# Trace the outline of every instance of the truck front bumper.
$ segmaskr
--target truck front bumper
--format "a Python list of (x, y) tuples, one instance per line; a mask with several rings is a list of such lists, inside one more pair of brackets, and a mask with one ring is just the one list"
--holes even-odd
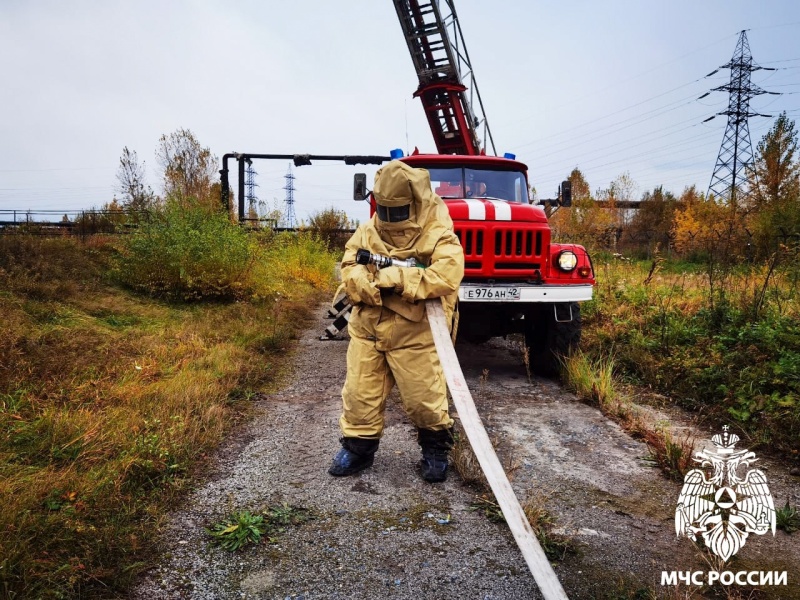
[(586, 301), (592, 298), (593, 288), (592, 284), (546, 285), (548, 284), (539, 285), (504, 283), (485, 284), (469, 283), (461, 283), (458, 294), (460, 302), (511, 302), (534, 303), (573, 302)]

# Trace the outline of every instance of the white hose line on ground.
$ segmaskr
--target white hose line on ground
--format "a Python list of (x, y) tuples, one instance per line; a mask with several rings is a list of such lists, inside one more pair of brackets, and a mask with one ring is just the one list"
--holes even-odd
[(545, 600), (567, 600), (568, 598), (538, 541), (530, 525), (496, 454), (473, 401), (455, 352), (440, 299), (426, 300), (426, 311), (433, 335), (435, 346), (442, 365), (448, 387), (467, 437), (515, 539)]

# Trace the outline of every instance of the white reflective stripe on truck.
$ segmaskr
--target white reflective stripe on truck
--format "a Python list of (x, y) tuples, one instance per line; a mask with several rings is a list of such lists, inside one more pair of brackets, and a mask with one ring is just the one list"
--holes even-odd
[(469, 294), (469, 290), (473, 291), (490, 289), (495, 290), (518, 290), (518, 299), (509, 301), (516, 302), (577, 302), (591, 300), (593, 292), (592, 284), (550, 285), (482, 284), (462, 283), (459, 289), (459, 302), (479, 302), (486, 301), (486, 294)]
[(467, 204), (468, 210), (468, 214), (469, 220), (477, 220), (486, 221), (486, 207), (483, 201), (477, 200), (466, 199), (462, 200)]
[(511, 221), (511, 207), (508, 202), (492, 200), (486, 200), (494, 206), (495, 212), (495, 221)]

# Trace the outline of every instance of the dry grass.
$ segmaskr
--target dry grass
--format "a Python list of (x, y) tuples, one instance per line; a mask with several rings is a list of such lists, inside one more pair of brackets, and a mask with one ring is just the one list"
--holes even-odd
[(603, 413), (612, 418), (627, 432), (643, 440), (647, 445), (654, 459), (667, 476), (676, 480), (682, 480), (685, 473), (692, 468), (692, 457), (694, 450), (694, 438), (688, 433), (681, 440), (674, 437), (669, 426), (662, 423), (654, 423), (644, 415), (622, 391), (615, 378), (613, 358), (591, 359), (586, 353), (578, 352), (564, 360), (563, 369), (566, 385), (582, 399), (599, 407)]
[(570, 553), (575, 554), (578, 550), (578, 544), (573, 536), (554, 532), (555, 524), (555, 518), (546, 508), (544, 495), (533, 491), (526, 499), (522, 505), (523, 511), (544, 552), (550, 561), (562, 561), (566, 554)]
[(695, 439), (693, 435), (687, 432), (682, 438), (673, 437), (669, 427), (650, 426), (639, 421), (638, 427), (630, 429), (632, 432), (638, 434), (647, 444), (654, 459), (666, 475), (670, 478), (677, 481), (683, 481), (685, 474), (695, 466), (692, 460), (695, 448)]
[(471, 446), (460, 424), (457, 421), (454, 430), (454, 444), (450, 454), (450, 463), (465, 484), (475, 486), (482, 489), (488, 489), (489, 485)]
[[(459, 421), (455, 421), (454, 429), (454, 444), (450, 454), (450, 463), (465, 484), (480, 490), (489, 490), (490, 487), (477, 458)], [(503, 465), (503, 469), (510, 481), (521, 464), (512, 455), (508, 455)], [(492, 437), (491, 442), (493, 447), (497, 452), (498, 442)], [(488, 370), (483, 371), (488, 375)]]
[(315, 257), (306, 282), (296, 270), (279, 281), (285, 294), (254, 302), (226, 304), (171, 305), (129, 294), (107, 283), (105, 276), (113, 246), (86, 247), (73, 240), (0, 238), (0, 311), (4, 316), (0, 339), (0, 521), (0, 597), (90, 597), (120, 594), (144, 563), (164, 510), (235, 420), (247, 414), (246, 398), (279, 379), (289, 341), (319, 293), (316, 287), (322, 280)]

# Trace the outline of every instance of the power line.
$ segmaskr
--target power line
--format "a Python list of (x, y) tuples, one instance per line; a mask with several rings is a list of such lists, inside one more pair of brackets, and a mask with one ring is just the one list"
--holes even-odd
[[(709, 44), (681, 55), (642, 72), (622, 80), (615, 81), (604, 88), (592, 92), (592, 94), (576, 98), (572, 101), (561, 106), (570, 106), (589, 97), (595, 98), (597, 94), (609, 89), (618, 87), (620, 85), (648, 74), (680, 60), (686, 57), (716, 45), (730, 38), (731, 33)], [(533, 117), (517, 120), (516, 125), (528, 121)], [(537, 141), (545, 140), (554, 136), (548, 136)]]
[[(598, 165), (592, 165), (592, 161), (582, 161), (580, 164), (581, 169), (599, 169), (623, 163), (629, 166), (633, 166), (647, 162), (658, 156), (675, 148), (690, 145), (695, 145), (699, 142), (709, 140), (717, 136), (716, 132), (707, 132), (697, 136), (659, 147), (655, 150), (644, 155), (640, 154), (638, 159), (632, 159), (628, 156)], [(541, 178), (547, 178), (559, 176), (560, 171), (550, 171)], [(628, 146), (625, 150), (646, 144), (652, 140), (647, 140), (639, 144)], [(610, 154), (605, 154), (594, 160), (601, 160)]]
[[(667, 109), (670, 105), (654, 109), (645, 113), (640, 114), (592, 131), (584, 135), (566, 139), (562, 142), (557, 142), (554, 144), (542, 148), (540, 155), (552, 156), (553, 154), (566, 151), (576, 147), (580, 147), (589, 142), (605, 138), (608, 132), (617, 133), (646, 122), (651, 122), (655, 117), (659, 117), (678, 109), (692, 104), (693, 100), (688, 102), (682, 99), (671, 104), (682, 103)], [(531, 159), (535, 160), (537, 155), (535, 153)]]
[[(598, 122), (624, 112), (652, 101), (678, 90), (698, 82), (704, 78), (700, 78), (676, 87), (662, 93), (613, 112), (561, 131), (557, 133), (530, 141), (513, 147), (516, 150), (532, 145), (538, 144), (549, 139), (556, 138), (563, 138), (563, 134), (578, 130), (586, 131), (584, 126), (594, 124)], [(635, 118), (639, 118), (640, 114), (611, 124), (590, 132), (595, 133), (611, 128)], [(691, 95), (670, 103), (663, 107), (654, 109), (642, 114), (648, 114), (695, 97), (696, 93)], [(581, 135), (570, 139), (581, 139)]]
[[(631, 148), (631, 142), (644, 138), (651, 140), (657, 137), (666, 137), (662, 133), (691, 122), (693, 124), (665, 135), (673, 135), (680, 132), (698, 125), (696, 118), (691, 118), (653, 131), (637, 135), (628, 139), (598, 148), (588, 153), (581, 153), (581, 162), (584, 162), (594, 154), (599, 154), (606, 157), (609, 149), (624, 144)], [(585, 139), (580, 143), (548, 153), (549, 157), (563, 153), (573, 148), (580, 148), (585, 144), (603, 138), (603, 136), (593, 138)], [(560, 160), (552, 160), (544, 164), (539, 163), (536, 165), (540, 168), (564, 162)], [(640, 124), (641, 121), (628, 126)], [(627, 129), (627, 127), (616, 130)], [(636, 144), (637, 147), (642, 144)]]

